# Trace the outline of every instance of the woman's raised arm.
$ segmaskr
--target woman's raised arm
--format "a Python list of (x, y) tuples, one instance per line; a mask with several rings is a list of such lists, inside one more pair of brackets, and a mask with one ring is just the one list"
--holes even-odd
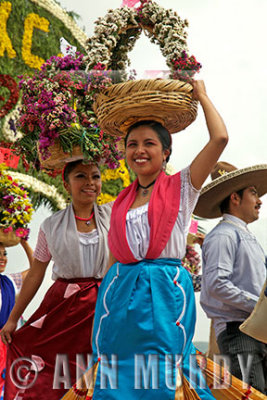
[(204, 82), (200, 80), (196, 81), (191, 81), (194, 89), (193, 94), (193, 98), (199, 101), (203, 109), (210, 137), (210, 140), (193, 161), (190, 167), (191, 180), (193, 185), (196, 189), (200, 189), (206, 179), (210, 173), (213, 167), (216, 163), (228, 142), (228, 135), (226, 127), (222, 118), (207, 95)]

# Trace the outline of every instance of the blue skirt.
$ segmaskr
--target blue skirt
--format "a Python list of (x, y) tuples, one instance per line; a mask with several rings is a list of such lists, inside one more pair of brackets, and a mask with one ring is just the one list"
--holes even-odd
[(99, 362), (93, 398), (94, 400), (103, 399), (129, 400), (140, 399), (158, 399), (162, 400), (175, 398), (177, 364), (181, 369), (182, 373), (192, 385), (201, 399), (210, 400), (214, 398), (206, 385), (200, 370), (196, 364), (195, 349), (192, 343), (196, 318), (194, 291), (190, 274), (181, 265), (180, 259), (166, 259), (144, 260), (136, 263), (126, 264), (116, 263), (111, 267), (100, 286), (96, 308), (93, 337), (93, 346), (94, 360)]

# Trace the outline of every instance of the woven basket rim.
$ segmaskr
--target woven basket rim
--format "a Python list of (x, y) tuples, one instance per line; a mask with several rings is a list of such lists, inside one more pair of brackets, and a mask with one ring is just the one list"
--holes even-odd
[(93, 108), (97, 116), (98, 122), (102, 130), (112, 135), (123, 136), (127, 133), (129, 127), (134, 123), (141, 120), (154, 120), (159, 122), (168, 129), (169, 133), (176, 133), (185, 128), (195, 120), (197, 113), (197, 101), (192, 99), (192, 85), (186, 82), (169, 79), (145, 79), (141, 80), (124, 82), (112, 85), (98, 94), (94, 103)]
[(72, 153), (65, 153), (62, 149), (58, 140), (56, 140), (54, 144), (50, 146), (49, 147), (49, 151), (51, 154), (48, 158), (44, 160), (41, 155), (40, 152), (39, 147), (37, 144), (38, 156), (41, 164), (43, 168), (48, 169), (59, 170), (63, 168), (66, 163), (83, 159), (83, 155), (80, 146), (74, 146), (72, 150)]
[[(112, 91), (116, 92), (122, 90), (122, 88), (126, 88), (128, 92), (136, 91), (136, 87), (145, 87), (147, 90), (139, 90), (143, 92), (144, 91), (159, 90), (169, 92), (174, 91), (178, 91), (184, 93), (192, 93), (194, 87), (190, 83), (178, 80), (157, 78), (158, 79), (147, 79), (131, 80), (111, 85), (103, 90), (102, 93), (106, 94), (112, 92)], [(172, 90), (168, 89), (169, 86)]]

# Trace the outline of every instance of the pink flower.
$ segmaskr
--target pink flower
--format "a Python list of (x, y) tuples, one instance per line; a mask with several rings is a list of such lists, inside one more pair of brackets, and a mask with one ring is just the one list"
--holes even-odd
[(12, 226), (10, 226), (8, 227), (3, 229), (4, 234), (5, 233), (8, 233), (12, 231), (13, 231), (13, 230)]
[(17, 228), (15, 232), (16, 236), (21, 238), (25, 238), (28, 234), (28, 230), (24, 228)]

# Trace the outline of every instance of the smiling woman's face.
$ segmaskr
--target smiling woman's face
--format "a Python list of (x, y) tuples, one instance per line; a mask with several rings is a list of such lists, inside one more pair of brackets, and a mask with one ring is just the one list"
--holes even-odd
[(81, 163), (76, 165), (74, 169), (70, 172), (68, 176), (68, 180), (63, 183), (66, 189), (71, 195), (74, 202), (80, 202), (84, 204), (89, 203), (93, 203), (101, 191), (101, 175), (99, 169), (96, 165), (92, 164), (85, 165)]
[(133, 129), (129, 134), (126, 145), (126, 157), (128, 165), (130, 166), (137, 175), (152, 175), (156, 174), (161, 170), (163, 161), (164, 161), (169, 153), (167, 151), (163, 151), (163, 147), (161, 142), (157, 134), (154, 130), (147, 126), (140, 126), (140, 127)]
[(7, 252), (5, 247), (1, 244), (0, 245), (0, 273), (4, 272), (5, 268), (6, 268), (7, 260)]

